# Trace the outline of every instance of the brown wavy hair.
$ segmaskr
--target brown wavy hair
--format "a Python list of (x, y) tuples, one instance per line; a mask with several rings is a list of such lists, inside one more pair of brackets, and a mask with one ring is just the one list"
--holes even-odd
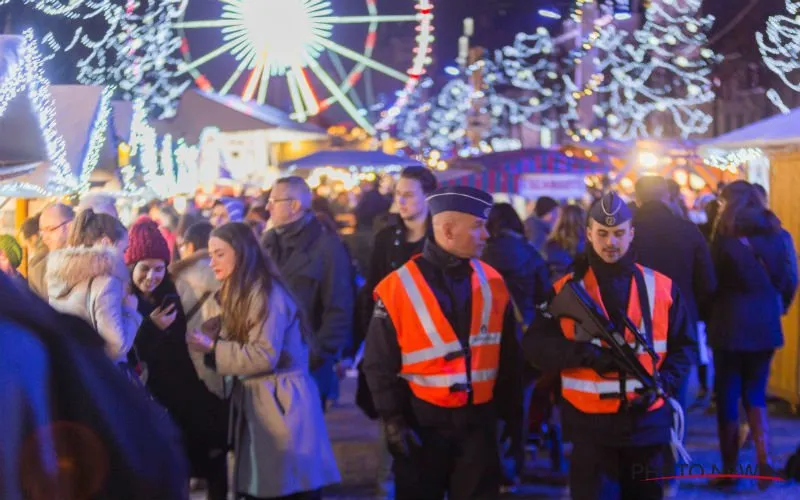
[(725, 186), (720, 196), (722, 207), (714, 224), (714, 239), (718, 236), (725, 236), (740, 237), (762, 232), (770, 233), (779, 231), (781, 226), (778, 217), (765, 207), (760, 193), (751, 183), (741, 180), (737, 180)]
[[(222, 317), (222, 324), (230, 339), (241, 344), (249, 342), (249, 330), (266, 319), (269, 313), (267, 309), (268, 298), (276, 286), (280, 286), (291, 299), (298, 311), (298, 317), (305, 340), (307, 337), (307, 329), (303, 318), (299, 311), (299, 304), (294, 299), (284, 283), (271, 259), (260, 246), (251, 228), (246, 223), (234, 222), (220, 226), (212, 231), (211, 236), (221, 239), (233, 248), (235, 259), (233, 273), (223, 282), (220, 293), (220, 300), (223, 312)], [(250, 322), (250, 312), (254, 307), (257, 311), (257, 320), (255, 324)], [(261, 290), (262, 294), (253, 294), (254, 290)], [(253, 303), (254, 298), (258, 303)]]
[(67, 240), (67, 247), (92, 246), (104, 237), (108, 237), (114, 244), (123, 238), (127, 235), (127, 231), (123, 224), (117, 219), (105, 213), (96, 213), (92, 208), (87, 208), (79, 212), (74, 221)]
[(559, 215), (548, 237), (547, 242), (552, 242), (564, 249), (571, 255), (576, 255), (585, 240), (587, 218), (583, 209), (578, 205), (566, 205), (561, 208)]

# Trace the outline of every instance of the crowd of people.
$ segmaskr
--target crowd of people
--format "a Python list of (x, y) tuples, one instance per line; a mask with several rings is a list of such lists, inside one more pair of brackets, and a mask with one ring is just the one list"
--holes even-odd
[[(439, 188), (435, 176), (426, 167), (405, 168), (389, 197), (370, 184), (354, 208), (345, 195), (329, 201), (313, 192), (301, 177), (283, 177), (260, 199), (221, 197), (204, 210), (191, 206), (180, 216), (168, 202), (152, 203), (126, 228), (109, 200), (92, 196), (77, 207), (54, 202), (23, 224), (18, 236), (0, 235), (3, 295), (42, 318), (11, 319), (0, 346), (15, 329), (83, 331), (80, 349), (97, 350), (125, 383), (115, 391), (157, 409), (154, 425), (177, 429), (181, 460), (160, 472), (179, 476), (188, 490), (202, 488), (210, 500), (279, 498), (314, 499), (340, 478), (323, 417), (338, 397), (342, 365), (358, 366), (357, 405), (382, 428), (376, 494), (383, 498), (492, 498), (519, 485), (525, 465), (527, 444), (543, 427), (562, 428), (572, 444), (570, 481), (572, 498), (661, 498), (670, 486), (629, 474), (634, 463), (662, 470), (674, 467), (673, 414), (695, 402), (716, 410), (722, 462), (735, 469), (741, 440), (741, 405), (763, 477), (775, 476), (768, 449), (766, 382), (773, 353), (782, 345), (781, 320), (797, 289), (797, 260), (792, 239), (768, 207), (764, 190), (742, 180), (727, 185), (705, 205), (706, 221), (697, 226), (667, 179), (645, 176), (636, 183), (636, 202), (628, 204), (613, 191), (587, 205), (564, 204), (547, 197), (537, 200), (532, 215), (523, 221), (514, 207), (472, 187)], [(628, 320), (641, 329), (658, 361), (639, 355), (650, 373), (659, 373), (669, 398), (637, 390), (639, 381), (619, 376), (620, 366), (604, 343), (587, 337), (576, 320), (553, 315), (550, 306), (571, 283), (579, 283), (612, 323), (631, 335)], [(40, 438), (39, 475), (65, 498), (89, 497), (109, 489), (110, 472), (98, 481), (68, 475), (54, 425), (47, 426), (48, 376), (39, 373), (37, 388), (25, 381), (27, 399), (15, 421), (20, 429), (51, 429), (57, 437)], [(32, 498), (29, 482), (1, 480), (0, 498)], [(48, 364), (35, 341), (6, 351)], [(348, 211), (355, 215), (355, 235), (341, 235), (337, 220)], [(701, 394), (690, 402), (687, 375), (696, 364)], [(124, 456), (132, 445), (121, 440), (108, 442), (105, 454)], [(24, 438), (0, 439), (11, 453), (23, 454)], [(26, 475), (0, 459), (0, 478)], [(24, 248), (28, 251), (27, 279), (19, 272)], [(729, 487), (734, 479), (721, 479), (717, 486)]]

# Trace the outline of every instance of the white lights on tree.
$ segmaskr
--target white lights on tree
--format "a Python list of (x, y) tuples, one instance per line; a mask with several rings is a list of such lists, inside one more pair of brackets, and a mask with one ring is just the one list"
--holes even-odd
[(468, 141), (466, 133), (468, 126), (468, 116), (472, 106), (473, 88), (458, 78), (447, 83), (435, 99), (428, 120), (426, 135), (427, 142), (429, 146), (441, 151), (459, 150), (466, 146)]
[(0, 121), (10, 102), (21, 93), (26, 92), (39, 124), (48, 155), (51, 175), (46, 186), (36, 186), (26, 183), (3, 184), (2, 193), (13, 193), (16, 189), (29, 190), (41, 195), (52, 194), (64, 194), (74, 191), (77, 186), (77, 181), (67, 160), (65, 141), (56, 128), (56, 114), (50, 89), (50, 83), (44, 76), (41, 57), (38, 51), (37, 44), (32, 30), (28, 29), (24, 32), (18, 53), (18, 59), (6, 59), (6, 74), (0, 85)]
[[(800, 1), (786, 0), (786, 11), (792, 16), (778, 15), (772, 16), (768, 19), (765, 32), (756, 32), (756, 40), (765, 65), (782, 80), (784, 84), (794, 91), (800, 92)], [(769, 99), (784, 113), (788, 113), (788, 109), (783, 103), (776, 89), (771, 89), (768, 94)]]
[(98, 111), (90, 133), (89, 143), (82, 164), (79, 185), (79, 192), (82, 194), (88, 192), (90, 185), (90, 179), (91, 175), (98, 163), (100, 154), (107, 139), (107, 134), (111, 112), (111, 100), (115, 89), (112, 87), (105, 87), (102, 93)]
[(633, 33), (632, 38), (610, 26), (603, 30), (598, 45), (602, 55), (596, 61), (604, 72), (610, 76), (598, 89), (605, 98), (597, 113), (606, 119), (610, 135), (615, 139), (622, 140), (662, 135), (668, 122), (674, 124), (682, 138), (707, 131), (713, 118), (700, 107), (715, 98), (709, 76), (713, 65), (719, 58), (707, 46), (707, 35), (714, 21), (713, 16), (700, 16), (701, 0), (662, 0), (651, 4), (646, 13), (644, 25)]
[(703, 159), (704, 164), (725, 171), (730, 171), (735, 172), (738, 167), (759, 158), (765, 157), (764, 151), (759, 148), (743, 148), (733, 151), (711, 150), (707, 152)]

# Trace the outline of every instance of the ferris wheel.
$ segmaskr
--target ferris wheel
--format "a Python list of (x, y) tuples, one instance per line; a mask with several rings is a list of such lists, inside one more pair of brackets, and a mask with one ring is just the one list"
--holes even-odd
[(238, 94), (243, 100), (272, 105), (287, 111), (294, 120), (301, 121), (335, 107), (342, 110), (359, 126), (372, 135), (386, 128), (399, 113), (431, 61), (433, 2), (428, 0), (189, 0), (183, 18), (177, 25), (183, 37), (182, 52), (185, 62), (182, 71), (189, 72), (201, 89), (225, 95)]

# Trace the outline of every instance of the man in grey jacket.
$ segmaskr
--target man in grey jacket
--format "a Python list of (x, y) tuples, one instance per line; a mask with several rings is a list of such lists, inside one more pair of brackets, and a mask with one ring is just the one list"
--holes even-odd
[(268, 207), (274, 228), (265, 234), (262, 243), (275, 263), (305, 315), (312, 332), (310, 369), (320, 391), (323, 407), (338, 383), (333, 367), (352, 336), (355, 294), (353, 268), (347, 249), (337, 234), (326, 230), (317, 220), (311, 209), (312, 192), (301, 177), (286, 177), (276, 181), (271, 192)]

